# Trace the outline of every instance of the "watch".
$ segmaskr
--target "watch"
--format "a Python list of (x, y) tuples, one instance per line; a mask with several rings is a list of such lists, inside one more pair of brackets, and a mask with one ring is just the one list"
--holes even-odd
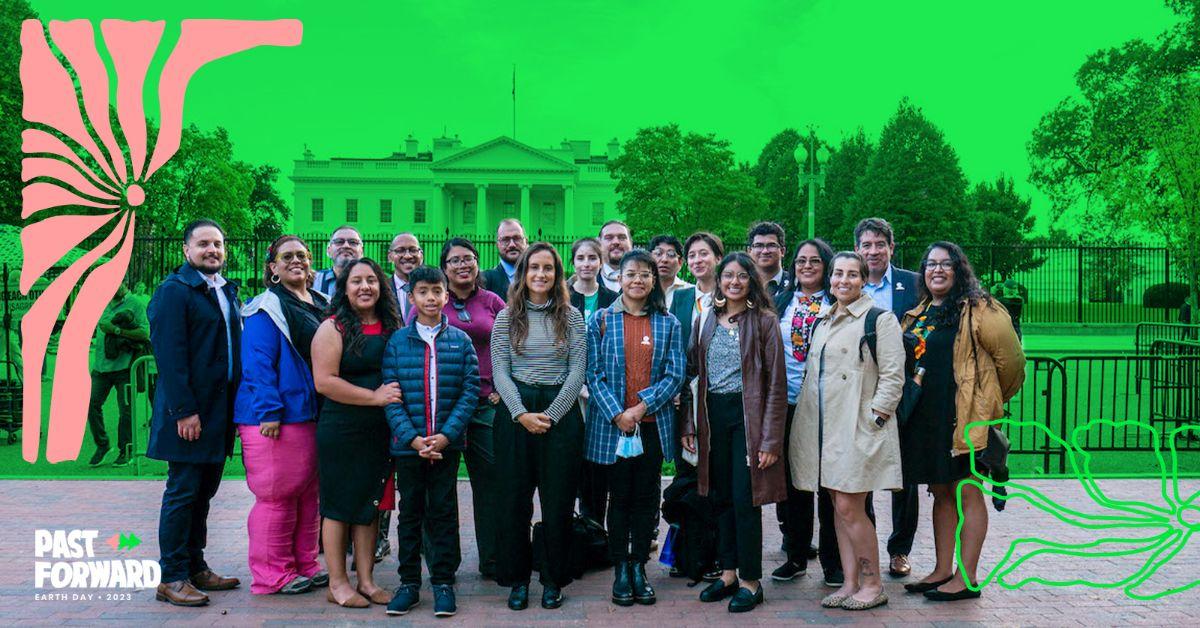
[(876, 414), (875, 419), (875, 423), (878, 428), (884, 427), (886, 423), (886, 419)]

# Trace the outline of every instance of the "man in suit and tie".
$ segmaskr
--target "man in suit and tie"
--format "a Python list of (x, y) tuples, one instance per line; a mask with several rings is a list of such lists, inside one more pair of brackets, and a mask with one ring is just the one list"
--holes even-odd
[[(855, 250), (866, 260), (869, 273), (863, 292), (870, 295), (878, 307), (892, 311), (900, 320), (904, 313), (916, 306), (919, 278), (916, 273), (894, 267), (891, 262), (894, 249), (894, 236), (892, 226), (883, 218), (874, 217), (861, 220), (854, 229)], [(890, 556), (889, 573), (894, 577), (903, 577), (911, 574), (911, 566), (908, 558), (917, 529), (919, 511), (918, 490), (916, 485), (905, 485), (902, 491), (892, 492), (892, 517), (893, 529), (888, 541), (888, 552)]]
[(507, 301), (509, 287), (514, 277), (517, 262), (528, 246), (528, 242), (522, 225), (516, 218), (506, 218), (499, 223), (496, 238), (497, 250), (501, 259), (495, 268), (484, 271), (483, 275), (485, 288)]
[(364, 244), (360, 233), (355, 227), (348, 225), (343, 225), (334, 230), (327, 246), (327, 255), (332, 262), (332, 267), (318, 272), (314, 278), (313, 289), (331, 298), (335, 290), (337, 277), (341, 272), (351, 261), (364, 257)]
[(772, 222), (760, 222), (753, 225), (748, 232), (747, 241), (748, 251), (756, 266), (760, 279), (768, 291), (769, 296), (773, 299), (781, 293), (792, 289), (792, 276), (783, 266), (782, 261), (786, 254), (785, 231), (779, 224)]
[(410, 287), (408, 278), (410, 272), (424, 264), (423, 250), (416, 236), (409, 232), (402, 232), (395, 236), (389, 246), (388, 259), (392, 264), (394, 270), (391, 283), (391, 288), (398, 304), (402, 321), (407, 321), (409, 313), (413, 306), (409, 303), (407, 296)]
[(223, 229), (213, 220), (201, 219), (188, 224), (183, 233), (185, 263), (160, 284), (148, 306), (150, 342), (159, 369), (146, 456), (168, 462), (167, 477), (160, 510), (158, 537), (162, 578), (155, 599), (179, 606), (203, 606), (210, 601), (205, 591), (236, 589), (240, 580), (215, 574), (204, 560), (210, 504), (220, 485), (225, 461), (233, 453), (232, 408), (241, 377), (240, 348), (242, 326), (236, 285), (220, 275), (225, 263), (225, 239)]

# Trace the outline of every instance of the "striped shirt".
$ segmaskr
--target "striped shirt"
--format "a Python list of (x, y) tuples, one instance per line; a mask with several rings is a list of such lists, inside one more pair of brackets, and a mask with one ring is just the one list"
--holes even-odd
[(547, 307), (526, 302), (526, 314), (528, 318), (528, 334), (522, 345), (521, 354), (513, 350), (510, 337), (510, 308), (505, 308), (496, 317), (491, 340), (491, 351), (493, 383), (514, 420), (530, 410), (525, 408), (516, 385), (517, 381), (534, 385), (563, 385), (554, 401), (544, 413), (555, 423), (566, 414), (577, 401), (586, 376), (587, 340), (583, 317), (578, 309), (570, 306), (568, 315), (569, 327), (565, 345), (558, 345), (553, 324), (546, 312)]

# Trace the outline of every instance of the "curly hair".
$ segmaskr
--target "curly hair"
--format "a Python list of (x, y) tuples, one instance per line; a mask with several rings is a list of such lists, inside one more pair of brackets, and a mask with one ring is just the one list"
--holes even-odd
[(959, 245), (948, 241), (937, 241), (928, 246), (921, 259), (918, 290), (918, 301), (923, 302), (933, 297), (925, 281), (925, 269), (931, 252), (936, 249), (941, 249), (947, 252), (953, 265), (953, 283), (945, 298), (945, 302), (955, 305), (949, 309), (946, 324), (957, 325), (961, 316), (963, 302), (972, 307), (982, 302), (991, 304), (993, 297), (983, 289), (977, 276), (965, 253)]
[(359, 258), (348, 263), (336, 281), (335, 291), (329, 306), (329, 312), (334, 318), (336, 328), (341, 332), (345, 354), (360, 356), (364, 339), (361, 320), (346, 294), (347, 282), (354, 268), (359, 265), (367, 265), (377, 277), (379, 295), (374, 306), (374, 313), (382, 325), (384, 336), (389, 335), (402, 326), (398, 311), (396, 300), (388, 284), (389, 279), (377, 262), (367, 258)]
[(774, 311), (774, 304), (757, 273), (756, 267), (750, 257), (744, 251), (735, 251), (726, 255), (721, 261), (715, 273), (717, 280), (714, 290), (714, 311), (724, 313), (726, 299), (721, 289), (720, 278), (726, 267), (731, 264), (738, 264), (749, 276), (748, 283), (747, 306), (751, 308), (758, 308), (765, 311)]
[(514, 351), (519, 354), (522, 352), (522, 345), (528, 336), (529, 327), (526, 304), (529, 297), (529, 289), (527, 283), (527, 274), (531, 257), (537, 253), (546, 252), (552, 256), (555, 270), (554, 284), (550, 291), (547, 314), (553, 323), (557, 344), (561, 345), (566, 344), (569, 332), (570, 297), (565, 280), (563, 263), (556, 249), (547, 242), (535, 242), (526, 249), (517, 263), (513, 280), (508, 293), (511, 344)]

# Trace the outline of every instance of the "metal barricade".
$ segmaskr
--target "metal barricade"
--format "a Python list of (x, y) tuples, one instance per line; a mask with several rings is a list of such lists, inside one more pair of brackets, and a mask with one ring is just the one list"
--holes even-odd
[(1135, 354), (1140, 355), (1151, 355), (1154, 343), (1161, 340), (1193, 342), (1200, 341), (1200, 324), (1141, 322), (1135, 326)]
[(137, 358), (130, 366), (130, 403), (133, 443), (133, 459), (137, 475), (165, 475), (167, 466), (165, 462), (153, 460), (146, 457), (152, 418), (152, 406), (158, 371), (156, 363), (153, 356), (148, 355)]
[[(1149, 380), (1151, 422), (1165, 432), (1187, 425), (1200, 425), (1200, 342), (1188, 341), (1159, 340), (1154, 342), (1151, 348), (1152, 355), (1157, 358), (1151, 365)], [(1200, 431), (1177, 440), (1176, 449), (1187, 449), (1200, 450)]]
[[(1066, 413), (1065, 402), (1065, 370), (1060, 362), (1054, 358), (1030, 356), (1026, 361), (1026, 377), (1021, 389), (1005, 406), (1006, 417), (1015, 421), (1029, 422), (1043, 425), (1056, 434), (1061, 434)], [(1065, 451), (1041, 431), (1030, 427), (1006, 426), (1005, 432), (1011, 443), (1011, 453), (1037, 455), (1042, 457), (1042, 469), (1044, 473), (1065, 472)]]

